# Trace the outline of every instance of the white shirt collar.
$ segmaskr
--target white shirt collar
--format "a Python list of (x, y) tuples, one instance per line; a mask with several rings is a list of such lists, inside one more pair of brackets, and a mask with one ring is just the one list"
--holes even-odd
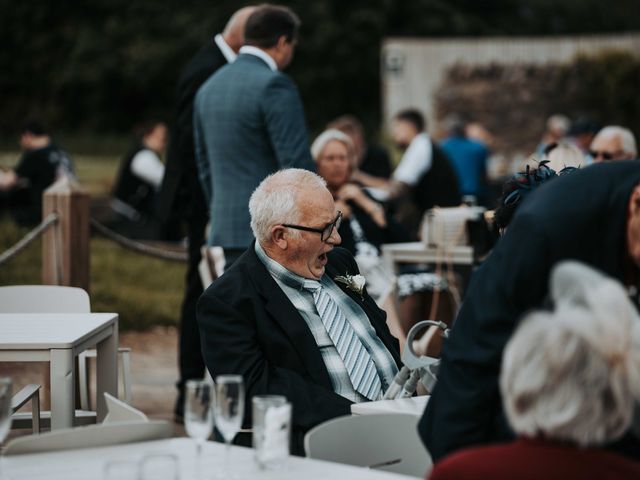
[(256, 56), (262, 59), (269, 67), (273, 71), (277, 71), (278, 69), (277, 65), (274, 59), (267, 53), (259, 48), (252, 46), (246, 45), (240, 48), (239, 54), (248, 54)]
[(221, 51), (228, 63), (232, 63), (236, 60), (237, 55), (226, 42), (221, 34), (217, 34), (214, 38), (214, 41)]

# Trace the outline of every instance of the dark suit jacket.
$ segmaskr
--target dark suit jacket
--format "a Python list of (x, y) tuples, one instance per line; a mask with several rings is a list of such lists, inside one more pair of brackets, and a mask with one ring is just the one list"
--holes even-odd
[(530, 195), (519, 208), (507, 232), (486, 261), (473, 276), (463, 305), (454, 324), (451, 336), (445, 344), (437, 384), (419, 426), (420, 434), (432, 456), (436, 460), (453, 451), (465, 446), (506, 440), (513, 437), (503, 416), (497, 380), (500, 371), (502, 351), (524, 312), (542, 306), (547, 296), (550, 269), (560, 260), (573, 259), (584, 262), (623, 282), (638, 277), (637, 268), (627, 261), (625, 241), (627, 206), (631, 191), (640, 180), (640, 162), (614, 162), (591, 166), (549, 182)]
[[(317, 424), (338, 416), (350, 414), (350, 401), (334, 393), (328, 372), (313, 336), (306, 323), (271, 276), (251, 246), (233, 265), (228, 271), (208, 288), (199, 300), (197, 314), (201, 334), (203, 355), (207, 367), (212, 375), (233, 373), (244, 375), (247, 399), (244, 422), (245, 427), (251, 427), (251, 399), (254, 395), (279, 394), (286, 396), (292, 404), (292, 429), (293, 453), (303, 454), (302, 442), (304, 433)], [(386, 315), (367, 294), (362, 297), (338, 284), (343, 290), (360, 305), (368, 316), (377, 334), (400, 366), (399, 347), (397, 339), (391, 335), (385, 322)], [(326, 272), (333, 279), (336, 275), (357, 274), (358, 270), (354, 259), (345, 249), (335, 248), (330, 254)]]
[(282, 168), (297, 167), (315, 171), (315, 165), (311, 156), (303, 108), (296, 86), (287, 74), (271, 70), (263, 60), (253, 55), (240, 54), (235, 62), (222, 68), (209, 78), (196, 95), (194, 110), (195, 147), (198, 170), (204, 193), (210, 205), (211, 227), (208, 238), (209, 244), (231, 249), (246, 249), (253, 240), (248, 209), (250, 195), (264, 178)]
[(167, 220), (171, 214), (177, 211), (182, 217), (195, 215), (201, 217), (207, 217), (207, 207), (198, 178), (195, 160), (193, 128), (193, 106), (195, 94), (202, 84), (216, 71), (221, 67), (227, 64), (227, 60), (212, 38), (190, 61), (182, 72), (177, 87), (177, 105), (175, 121), (171, 133), (171, 142), (169, 147), (165, 173), (160, 191), (158, 208), (160, 218)]

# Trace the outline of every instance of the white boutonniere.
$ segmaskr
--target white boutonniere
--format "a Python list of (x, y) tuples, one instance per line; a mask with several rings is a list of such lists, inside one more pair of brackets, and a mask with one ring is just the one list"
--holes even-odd
[(334, 281), (344, 284), (348, 289), (360, 295), (361, 299), (363, 297), (363, 293), (366, 282), (365, 277), (359, 274), (357, 275), (352, 275), (346, 274), (343, 276), (335, 276)]

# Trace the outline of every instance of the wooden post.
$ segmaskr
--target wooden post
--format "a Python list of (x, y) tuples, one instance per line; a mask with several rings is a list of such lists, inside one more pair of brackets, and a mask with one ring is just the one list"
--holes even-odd
[(63, 177), (46, 190), (43, 196), (43, 219), (52, 213), (58, 214), (58, 221), (43, 234), (42, 267), (42, 283), (50, 285), (61, 285), (79, 287), (89, 291), (90, 281), (89, 221), (90, 215), (90, 196), (73, 180)]

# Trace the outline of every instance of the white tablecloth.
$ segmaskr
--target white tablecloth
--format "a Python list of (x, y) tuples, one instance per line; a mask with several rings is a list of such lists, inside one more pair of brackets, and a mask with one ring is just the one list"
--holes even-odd
[[(69, 480), (102, 479), (104, 466), (110, 461), (136, 461), (149, 454), (169, 453), (177, 456), (179, 465), (180, 480), (197, 479), (195, 445), (191, 439), (183, 438), (173, 439), (122, 445), (118, 446), (50, 453), (12, 456), (4, 458), (3, 470), (10, 478), (22, 480), (30, 479)], [(370, 480), (405, 480), (413, 477), (322, 461), (296, 457), (289, 457), (282, 468), (275, 470), (259, 470), (253, 459), (253, 449), (233, 446), (230, 452), (229, 471), (237, 478), (249, 480)], [(218, 472), (224, 464), (225, 447), (221, 443), (207, 442), (203, 449), (203, 479), (209, 479)], [(153, 480), (163, 480), (165, 476), (157, 475)], [(167, 475), (167, 480), (175, 480)], [(166, 474), (171, 473), (167, 467)]]
[(411, 414), (420, 417), (423, 413), (430, 397), (429, 395), (390, 400), (384, 400), (369, 402), (355, 403), (351, 405), (351, 412), (355, 415), (382, 414), (390, 413)]

